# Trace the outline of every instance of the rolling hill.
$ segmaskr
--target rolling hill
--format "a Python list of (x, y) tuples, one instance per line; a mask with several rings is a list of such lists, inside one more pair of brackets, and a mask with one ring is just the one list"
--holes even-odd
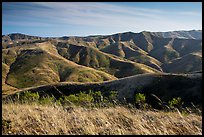
[(59, 54), (66, 58), (67, 59), (72, 61), (78, 64), (94, 68), (100, 70), (104, 71), (119, 78), (124, 77), (125, 77), (137, 74), (147, 73), (151, 73), (160, 72), (150, 67), (140, 63), (133, 62), (128, 60), (123, 60), (125, 59), (116, 56), (110, 55), (112, 54), (107, 54), (96, 49), (96, 48), (85, 46), (79, 46), (70, 44), (62, 43), (58, 43), (56, 47), (57, 47)]
[[(4, 81), (8, 84), (13, 86), (17, 88), (31, 87), (32, 86), (41, 85), (50, 83), (54, 83), (62, 81), (89, 82), (91, 81), (94, 82), (117, 79), (113, 76), (101, 71), (95, 70), (94, 69), (79, 65), (60, 56), (54, 46), (48, 42), (45, 43), (36, 44), (19, 48), (12, 48), (3, 50), (3, 60), (2, 64), (4, 64), (5, 71), (3, 71), (3, 76), (6, 77)], [(13, 51), (13, 54), (9, 51)]]
[[(76, 37), (66, 37), (65, 41), (69, 44), (92, 47), (96, 48), (103, 52), (115, 55), (119, 57), (127, 59), (135, 62), (144, 64), (154, 68), (160, 71), (164, 70), (161, 66), (163, 64), (167, 64), (173, 60), (179, 58), (181, 58), (186, 55), (195, 52), (202, 52), (202, 30), (195, 31), (197, 30), (193, 30), (191, 31), (184, 31), (162, 32), (151, 32), (145, 31), (138, 33), (128, 32), (115, 34), (111, 35), (101, 36)], [(202, 59), (202, 56), (199, 57)], [(185, 72), (187, 71), (182, 71)]]
[(191, 53), (186, 55), (181, 58), (177, 58), (177, 59), (171, 61), (171, 63), (165, 64), (164, 63), (163, 69), (167, 72), (179, 73), (180, 71), (180, 73), (187, 72), (185, 73), (191, 72), (198, 71), (202, 70), (202, 55), (198, 53)]
[(164, 72), (173, 73), (188, 73), (196, 71), (202, 71), (202, 30), (194, 30), (190, 31), (157, 32), (144, 31), (139, 33), (128, 32), (109, 35), (101, 35), (82, 37), (73, 36), (53, 37), (46, 37), (32, 36), (18, 33), (5, 35), (2, 36), (2, 87), (4, 91), (17, 88), (23, 88), (48, 84), (66, 81), (75, 82), (99, 82), (111, 80), (114, 80), (139, 74), (150, 73), (160, 73)]
[(192, 101), (196, 105), (202, 106), (202, 73), (184, 74), (180, 74), (158, 73), (153, 73), (151, 74), (141, 74), (137, 75), (110, 81), (93, 83), (81, 83), (65, 82), (61, 82), (54, 84), (49, 84), (41, 86), (36, 86), (34, 87), (21, 89), (8, 94), (3, 95), (4, 100), (14, 98), (17, 94), (15, 93), (22, 93), (26, 91), (37, 92), (41, 95), (47, 94), (49, 95), (53, 95), (57, 98), (59, 98), (63, 95), (68, 95), (78, 93), (82, 91), (87, 93), (89, 90), (96, 91), (100, 91), (105, 94), (107, 94), (111, 91), (116, 91), (118, 95), (118, 99), (122, 102), (126, 101), (130, 102), (134, 101), (135, 94), (141, 92), (145, 94), (148, 100), (150, 100), (150, 104), (157, 102), (157, 100), (151, 98), (151, 94), (154, 94), (159, 97), (162, 101), (167, 102), (173, 98), (177, 97), (181, 97), (184, 102), (184, 106), (190, 106)]

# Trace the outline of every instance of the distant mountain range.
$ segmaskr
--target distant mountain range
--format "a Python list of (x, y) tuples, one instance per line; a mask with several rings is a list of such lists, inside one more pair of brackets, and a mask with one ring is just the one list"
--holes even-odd
[[(183, 30), (185, 31), (176, 31), (160, 32), (149, 32), (147, 31), (139, 32), (142, 33), (144, 32), (149, 33), (156, 36), (164, 38), (176, 38), (193, 39), (202, 39), (202, 30), (191, 30), (187, 31)], [(24, 34), (18, 33), (11, 33), (13, 34), (3, 35), (2, 36), (2, 41), (3, 39), (7, 40), (11, 40), (28, 39), (41, 39), (46, 38), (44, 37), (36, 36), (32, 36)], [(98, 35), (94, 36), (95, 35), (91, 36), (86, 36), (89, 37), (99, 37), (103, 35)], [(128, 32), (127, 32), (124, 34), (129, 33), (133, 35), (136, 34), (138, 34), (138, 33)], [(65, 36), (60, 38), (63, 39), (70, 38), (66, 36)], [(49, 37), (45, 37), (47, 38), (49, 38)]]
[(138, 74), (149, 73), (161, 73), (165, 72), (170, 73), (188, 73), (198, 71), (202, 71), (202, 30), (192, 30), (190, 31), (153, 32), (144, 31), (139, 33), (128, 32), (115, 34), (111, 35), (105, 35), (81, 37), (74, 36), (68, 37), (69, 36), (57, 37), (47, 37), (31, 36), (19, 33), (4, 35), (2, 37), (2, 87), (4, 91), (17, 88), (23, 88), (52, 83), (68, 81), (73, 82), (98, 82), (102, 81), (113, 80)]

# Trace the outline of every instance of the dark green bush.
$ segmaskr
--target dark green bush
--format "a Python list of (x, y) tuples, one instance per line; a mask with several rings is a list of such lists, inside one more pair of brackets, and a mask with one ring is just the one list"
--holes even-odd
[(25, 91), (25, 92), (17, 94), (18, 98), (21, 103), (31, 103), (38, 102), (40, 97), (38, 93), (36, 92), (37, 93), (33, 93), (29, 91)]
[(147, 108), (146, 97), (144, 94), (140, 93), (136, 93), (135, 96), (135, 104), (137, 108), (142, 108), (143, 109)]
[(141, 93), (137, 93), (135, 96), (135, 102), (141, 104), (145, 103), (146, 99), (145, 95)]
[(168, 102), (169, 107), (172, 108), (180, 108), (178, 109), (182, 108), (182, 106), (184, 102), (183, 103), (180, 97), (176, 97), (178, 98), (174, 98)]
[(93, 96), (89, 93), (90, 94), (83, 93), (85, 92), (81, 92), (75, 96), (79, 97), (78, 98), (78, 104), (81, 105), (88, 105), (94, 101)]
[(52, 105), (56, 100), (54, 96), (52, 95), (53, 96), (49, 96), (41, 97), (39, 100), (40, 105), (41, 104)]

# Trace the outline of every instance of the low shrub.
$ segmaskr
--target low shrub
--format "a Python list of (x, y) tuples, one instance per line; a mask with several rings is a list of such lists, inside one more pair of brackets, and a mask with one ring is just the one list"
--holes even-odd
[(173, 109), (176, 108), (181, 109), (184, 102), (182, 101), (180, 97), (176, 97), (178, 98), (174, 98), (168, 102), (169, 107)]
[(148, 104), (146, 102), (146, 96), (144, 94), (140, 93), (136, 93), (135, 96), (135, 104), (137, 108), (139, 108), (143, 109), (147, 108)]
[(22, 93), (18, 93), (17, 96), (19, 102), (22, 103), (34, 103), (38, 102), (40, 97), (38, 93), (36, 92), (37, 93), (33, 93), (29, 91), (26, 91)]

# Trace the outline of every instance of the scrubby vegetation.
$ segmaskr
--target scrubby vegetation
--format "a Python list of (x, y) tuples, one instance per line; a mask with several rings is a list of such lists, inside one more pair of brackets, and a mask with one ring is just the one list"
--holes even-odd
[[(86, 85), (81, 86), (70, 85), (68, 89), (66, 84), (66, 86), (57, 87), (53, 86), (50, 90), (44, 91), (41, 89), (46, 89), (45, 87), (40, 89), (21, 92), (17, 92), (14, 94), (9, 95), (3, 99), (3, 112), (2, 119), (4, 119), (2, 126), (2, 134), (82, 134), (159, 134), (202, 134), (202, 106), (198, 107), (195, 101), (187, 106), (185, 101), (192, 101), (185, 97), (189, 97), (177, 92), (181, 90), (184, 91), (189, 90), (189, 86), (200, 85), (200, 83), (183, 77), (164, 76), (166, 77), (157, 78), (152, 83), (156, 85), (150, 85), (143, 87), (137, 86), (137, 88), (128, 90), (134, 90), (134, 95), (130, 96), (134, 99), (129, 101), (128, 98), (124, 98), (124, 101), (118, 100), (121, 95), (119, 91), (108, 87), (98, 88), (96, 84), (91, 86), (93, 90)], [(167, 80), (168, 84), (163, 81)], [(172, 90), (172, 94), (168, 92)]]
[(26, 91), (21, 93), (16, 93), (13, 97), (3, 100), (3, 103), (10, 104), (8, 103), (30, 104), (51, 105), (51, 106), (56, 105), (65, 107), (68, 106), (79, 106), (89, 108), (114, 107), (117, 105), (122, 106), (145, 110), (155, 110), (157, 109), (161, 111), (179, 111), (187, 113), (189, 113), (193, 112), (199, 115), (201, 115), (201, 108), (197, 107), (192, 103), (192, 107), (184, 107), (183, 105), (184, 103), (180, 97), (175, 97), (169, 100), (167, 104), (159, 99), (156, 95), (154, 95), (157, 100), (151, 100), (154, 101), (161, 106), (161, 109), (156, 107), (150, 103), (149, 102), (150, 98), (146, 98), (145, 94), (141, 92), (135, 93), (135, 97), (133, 102), (127, 102), (127, 100), (123, 101), (118, 100), (118, 92), (116, 91), (105, 92), (88, 90), (88, 92), (84, 91), (79, 91), (81, 92), (68, 95), (63, 95), (56, 97), (53, 94), (49, 95), (44, 92), (39, 93), (37, 92)]
[(176, 97), (178, 98), (174, 98), (168, 102), (169, 106), (172, 108), (176, 107), (177, 108), (182, 108), (182, 106), (184, 102), (183, 103), (180, 97)]
[(168, 102), (169, 110), (157, 110), (152, 108), (151, 105), (147, 104), (146, 94), (140, 93), (135, 94), (135, 102), (132, 104), (126, 102), (125, 104), (120, 102), (117, 98), (117, 91), (112, 91), (108, 94), (100, 91), (90, 91), (88, 92), (80, 92), (75, 94), (71, 94), (66, 96), (64, 95), (59, 98), (45, 94), (41, 94), (37, 92), (32, 92), (28, 91), (16, 94), (15, 98), (3, 102), (2, 129), (2, 134), (15, 134), (19, 135), (24, 134), (32, 134), (37, 135), (41, 134), (45, 135), (52, 134), (56, 135), (61, 134), (97, 135), (122, 134), (188, 134), (202, 134), (201, 110), (199, 114), (197, 109), (196, 111), (189, 108), (184, 111), (182, 108), (182, 101), (180, 97), (174, 98)]
[(137, 108), (143, 108), (143, 109), (147, 107), (146, 98), (146, 96), (145, 95), (141, 93), (137, 93), (135, 96), (135, 103)]
[(9, 102), (24, 104), (38, 104), (53, 105), (53, 104), (61, 106), (65, 106), (70, 105), (88, 107), (104, 107), (116, 105), (118, 101), (117, 98), (117, 93), (116, 91), (112, 91), (108, 94), (105, 95), (105, 94), (100, 91), (91, 91), (91, 89), (88, 93), (84, 92), (82, 92), (74, 94), (67, 95), (62, 95), (62, 96), (57, 98), (53, 95), (43, 94), (36, 92), (27, 91), (20, 93), (15, 93), (17, 94), (13, 97), (3, 102), (6, 103), (11, 103)]
[(191, 79), (183, 76), (179, 76), (175, 77), (171, 75), (170, 75), (163, 77), (159, 77), (156, 79), (149, 85), (143, 88), (142, 91), (147, 94), (147, 101), (150, 100), (150, 94), (154, 94), (158, 96), (166, 105), (170, 105), (167, 103), (174, 98), (178, 100), (180, 100), (176, 97), (182, 98), (180, 99), (185, 100), (182, 105), (185, 107), (186, 106), (191, 106), (191, 102), (192, 102), (196, 105), (202, 105), (202, 95), (201, 97), (202, 89), (202, 83), (201, 85), (202, 78), (196, 79)]

